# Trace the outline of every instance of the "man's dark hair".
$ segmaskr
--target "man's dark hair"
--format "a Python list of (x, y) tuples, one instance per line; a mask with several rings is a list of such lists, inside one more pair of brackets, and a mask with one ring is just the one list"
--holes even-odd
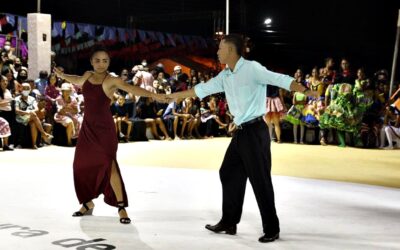
[(98, 52), (104, 52), (108, 54), (108, 51), (106, 47), (100, 44), (97, 44), (93, 46), (90, 53), (90, 59), (92, 59), (95, 53), (96, 54)]
[(228, 34), (230, 35), (226, 35), (223, 39), (226, 43), (229, 43), (233, 44), (236, 49), (237, 54), (240, 56), (244, 55), (243, 54), (244, 48), (244, 41), (241, 35), (237, 34)]

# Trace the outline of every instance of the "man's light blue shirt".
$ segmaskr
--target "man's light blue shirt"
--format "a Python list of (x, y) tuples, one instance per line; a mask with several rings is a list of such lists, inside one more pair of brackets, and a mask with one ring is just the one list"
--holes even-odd
[(289, 76), (273, 72), (268, 70), (258, 62), (246, 60), (241, 57), (237, 62), (233, 71), (233, 72), (228, 68), (223, 70), (215, 77), (209, 80), (208, 82), (196, 85), (194, 89), (196, 94), (199, 98), (203, 98), (209, 95), (221, 92), (225, 92), (229, 109), (234, 118), (234, 123), (238, 125), (258, 117), (266, 114), (266, 85), (273, 85), (290, 91), (290, 84), (295, 79)]

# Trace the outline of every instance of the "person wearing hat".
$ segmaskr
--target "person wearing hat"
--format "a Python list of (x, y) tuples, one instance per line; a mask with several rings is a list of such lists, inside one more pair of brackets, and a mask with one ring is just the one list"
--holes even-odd
[(16, 97), (15, 102), (16, 121), (21, 124), (25, 126), (29, 125), (31, 133), (32, 149), (38, 149), (36, 144), (38, 131), (40, 131), (42, 137), (45, 141), (49, 143), (53, 136), (45, 131), (36, 113), (38, 110), (38, 106), (37, 102), (35, 98), (29, 95), (31, 91), (31, 87), (29, 83), (22, 83), (22, 95)]
[(174, 68), (175, 75), (176, 74), (180, 74), (182, 69), (180, 65), (176, 65)]
[(72, 139), (77, 138), (78, 136), (81, 125), (81, 120), (78, 113), (78, 103), (75, 99), (71, 97), (73, 86), (69, 83), (63, 83), (61, 87), (61, 95), (56, 98), (57, 111), (54, 116), (54, 121), (61, 124), (66, 128), (67, 142), (68, 146), (72, 146)]
[(146, 59), (143, 59), (141, 63), (142, 68), (143, 66), (142, 70), (148, 72), (149, 72), (149, 69), (148, 64)]
[(179, 77), (182, 73), (182, 69), (180, 65), (177, 65), (174, 67), (174, 71), (171, 77), (173, 79), (177, 81)]

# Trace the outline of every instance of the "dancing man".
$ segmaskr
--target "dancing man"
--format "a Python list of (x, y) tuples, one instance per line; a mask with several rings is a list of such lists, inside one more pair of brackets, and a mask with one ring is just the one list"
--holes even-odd
[(229, 66), (206, 83), (196, 85), (195, 88), (186, 91), (173, 93), (167, 97), (172, 98), (181, 98), (197, 96), (203, 98), (214, 93), (225, 92), (229, 108), (234, 117), (234, 122), (237, 128), (227, 150), (219, 172), (222, 185), (223, 199), (221, 220), (215, 225), (206, 225), (207, 229), (216, 233), (223, 232), (234, 235), (241, 217), (247, 178), (249, 179), (254, 191), (261, 215), (264, 235), (259, 238), (259, 242), (271, 242), (279, 238), (280, 229), (275, 207), (273, 186), (271, 179), (271, 163), (270, 140), (267, 126), (263, 118), (266, 112), (266, 85), (274, 85), (292, 91), (301, 92), (310, 96), (316, 96), (316, 93), (299, 84), (291, 77), (269, 71), (258, 62), (245, 60), (242, 56), (244, 42), (241, 36), (232, 34), (222, 39), (219, 45), (218, 55), (220, 62)]

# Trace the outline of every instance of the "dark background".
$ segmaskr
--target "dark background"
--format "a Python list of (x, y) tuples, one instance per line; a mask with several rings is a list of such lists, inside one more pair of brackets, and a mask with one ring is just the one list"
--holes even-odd
[[(400, 1), (371, 0), (367, 1), (343, 0), (327, 1), (263, 0), (230, 0), (230, 22), (230, 32), (243, 33), (250, 37), (254, 47), (248, 56), (276, 70), (282, 70), (293, 72), (298, 66), (309, 72), (314, 65), (322, 66), (324, 59), (329, 56), (334, 57), (338, 66), (340, 58), (344, 57), (348, 58), (353, 69), (363, 66), (370, 74), (383, 67), (390, 71), (392, 64), (398, 12), (400, 8)], [(62, 20), (125, 27), (131, 27), (148, 30), (171, 32), (186, 34), (200, 35), (211, 37), (219, 27), (225, 27), (223, 22), (225, 10), (225, 0), (144, 0), (140, 1), (124, 0), (107, 1), (103, 0), (42, 0), (41, 12), (52, 14), (53, 20)], [(10, 13), (24, 15), (36, 11), (36, 1), (29, 0), (15, 1), (2, 1), (0, 11)], [(263, 23), (266, 17), (273, 17), (273, 25), (267, 29)], [(266, 29), (275, 31), (267, 34)]]

